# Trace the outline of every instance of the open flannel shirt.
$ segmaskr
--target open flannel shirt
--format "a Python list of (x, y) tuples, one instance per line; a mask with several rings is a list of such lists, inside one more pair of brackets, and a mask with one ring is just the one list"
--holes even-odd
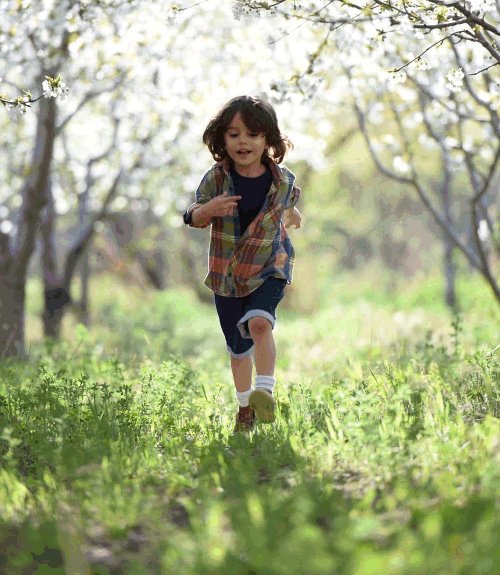
[[(289, 169), (276, 163), (270, 158), (266, 158), (273, 180), (260, 212), (241, 236), (239, 217), (237, 209), (230, 215), (212, 218), (209, 252), (209, 271), (204, 283), (217, 294), (224, 296), (243, 297), (255, 290), (270, 276), (285, 279), (291, 284), (294, 259), (294, 249), (282, 221), (283, 210), (294, 207), (300, 197), (300, 189), (294, 185), (295, 176)], [(230, 196), (235, 194), (234, 184), (231, 177), (229, 160), (226, 159), (213, 165), (205, 174), (196, 192), (196, 204), (204, 204), (213, 198), (225, 192)], [(193, 204), (187, 209), (192, 209)]]

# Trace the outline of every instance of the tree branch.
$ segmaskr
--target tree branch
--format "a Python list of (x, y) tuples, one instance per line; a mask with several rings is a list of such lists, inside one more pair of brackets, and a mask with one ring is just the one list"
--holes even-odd
[[(402, 176), (387, 168), (380, 160), (373, 146), (367, 129), (365, 116), (357, 103), (356, 98), (353, 96), (353, 104), (358, 120), (359, 126), (372, 158), (379, 171), (391, 179), (398, 182), (409, 185), (414, 188), (424, 205), (431, 214), (436, 222), (455, 246), (465, 255), (472, 265), (481, 271), (481, 263), (475, 255), (462, 241), (452, 228), (447, 224), (446, 219), (433, 204), (427, 193), (416, 177), (410, 178)], [(348, 69), (344, 67), (346, 73), (350, 82), (352, 78)], [(416, 175), (414, 166), (412, 166), (414, 176)]]
[(79, 259), (84, 252), (95, 231), (95, 224), (106, 215), (108, 207), (115, 195), (121, 180), (124, 174), (124, 168), (120, 168), (114, 179), (112, 184), (109, 189), (100, 211), (95, 214), (89, 222), (79, 233), (68, 251), (65, 263), (63, 284), (68, 290)]
[(84, 108), (86, 104), (104, 93), (108, 93), (113, 91), (125, 82), (125, 77), (120, 77), (113, 85), (97, 90), (89, 91), (79, 103), (73, 112), (70, 113), (57, 127), (57, 131), (58, 135), (61, 131), (63, 131), (67, 124)]
[[(500, 124), (497, 111), (487, 102), (478, 96), (469, 78), (466, 74), (463, 79), (465, 87), (475, 102), (487, 111), (490, 117), (493, 130), (500, 140)], [(458, 66), (462, 68), (464, 67), (461, 57), (454, 43), (450, 40), (451, 47)]]

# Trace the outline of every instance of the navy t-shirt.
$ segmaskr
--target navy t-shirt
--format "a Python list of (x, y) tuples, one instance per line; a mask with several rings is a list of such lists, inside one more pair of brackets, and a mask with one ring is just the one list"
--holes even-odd
[(238, 202), (238, 211), (240, 222), (240, 230), (242, 236), (246, 229), (261, 210), (272, 182), (272, 173), (266, 166), (266, 171), (261, 175), (257, 177), (246, 177), (239, 174), (233, 169), (231, 169), (231, 175), (234, 185), (236, 195), (240, 195), (241, 199)]

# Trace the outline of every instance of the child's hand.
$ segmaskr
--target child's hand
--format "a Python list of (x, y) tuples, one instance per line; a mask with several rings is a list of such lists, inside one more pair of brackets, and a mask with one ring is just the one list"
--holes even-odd
[(233, 214), (234, 210), (237, 206), (237, 202), (242, 196), (228, 196), (227, 192), (224, 192), (223, 194), (216, 197), (209, 201), (205, 206), (207, 213), (212, 217), (219, 217)]
[(289, 228), (289, 227), (293, 226), (297, 229), (301, 227), (301, 220), (302, 218), (300, 212), (295, 208), (289, 208), (284, 211), (284, 222), (285, 228)]
[(214, 198), (205, 204), (202, 205), (198, 204), (194, 205), (192, 222), (194, 227), (206, 228), (210, 224), (213, 217), (219, 217), (232, 214), (237, 205), (237, 202), (242, 196), (228, 196), (226, 191), (223, 194)]

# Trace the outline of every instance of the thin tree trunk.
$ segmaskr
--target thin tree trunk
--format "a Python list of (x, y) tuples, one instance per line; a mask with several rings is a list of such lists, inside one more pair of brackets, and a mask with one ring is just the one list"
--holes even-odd
[(42, 316), (45, 336), (57, 339), (60, 337), (61, 324), (66, 306), (71, 302), (67, 287), (62, 284), (57, 269), (57, 255), (55, 235), (55, 231), (56, 215), (54, 207), (50, 177), (47, 186), (47, 205), (41, 222), (40, 229), (42, 240), (42, 254), (41, 263), (44, 288), (44, 310)]
[(447, 305), (453, 310), (457, 310), (456, 281), (456, 267), (453, 258), (453, 254), (454, 248), (450, 241), (445, 236), (444, 241), (444, 264), (445, 286), (445, 300)]
[(25, 356), (25, 282), (20, 278), (13, 277), (13, 274), (0, 274), (0, 360), (6, 357), (20, 357)]
[[(89, 239), (89, 245), (81, 257), (80, 277), (81, 283), (81, 292), (79, 306), (81, 315), (80, 320), (86, 327), (90, 327), (89, 306), (89, 291), (90, 269), (90, 262), (89, 253), (91, 242)], [(87, 188), (80, 200), (79, 213), (78, 212), (79, 222), (81, 229), (86, 224), (89, 218), (88, 209), (88, 199), (90, 190), (90, 186), (87, 186)]]
[(80, 321), (87, 327), (90, 327), (89, 300), (89, 288), (90, 270), (89, 251), (88, 249), (82, 257), (82, 265), (80, 273), (81, 283), (81, 296), (79, 304), (81, 315)]
[(93, 236), (96, 222), (104, 218), (109, 205), (114, 197), (123, 174), (121, 169), (116, 175), (99, 212), (91, 217), (85, 213), (86, 223), (78, 229), (76, 236), (66, 255), (63, 272), (58, 275), (55, 255), (56, 251), (54, 228), (55, 214), (52, 204), (52, 195), (50, 187), (47, 187), (47, 194), (50, 200), (42, 226), (43, 253), (42, 262), (45, 290), (45, 302), (43, 318), (45, 336), (59, 339), (63, 316), (72, 302), (70, 293), (72, 281), (78, 264), (87, 251)]
[[(448, 306), (453, 310), (457, 310), (456, 281), (456, 268), (453, 257), (454, 251), (454, 245), (447, 234), (443, 234), (444, 250), (445, 301)], [(453, 228), (453, 221), (450, 194), (450, 187), (452, 183), (452, 173), (449, 156), (441, 141), (438, 141), (442, 148), (443, 170), (443, 180), (440, 188), (444, 217), (447, 226)]]

